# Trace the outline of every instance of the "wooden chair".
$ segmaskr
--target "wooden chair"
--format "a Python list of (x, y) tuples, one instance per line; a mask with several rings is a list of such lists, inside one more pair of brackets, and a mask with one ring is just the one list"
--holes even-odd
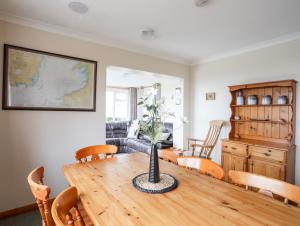
[(44, 172), (44, 167), (39, 167), (35, 169), (29, 174), (29, 175), (27, 179), (31, 189), (32, 193), (35, 198), (42, 218), (42, 222), (43, 226), (55, 226), (54, 222), (51, 215), (51, 210), (49, 200), (49, 198), (51, 190), (48, 186), (43, 184)]
[(229, 172), (229, 176), (233, 183), (239, 184), (241, 185), (245, 185), (247, 191), (250, 187), (259, 188), (262, 192), (260, 193), (268, 194), (268, 191), (272, 193), (280, 196), (284, 198), (284, 203), (288, 204), (288, 200), (295, 202), (300, 206), (300, 187), (298, 187), (292, 184), (279, 180), (259, 175), (246, 172), (236, 171), (230, 170)]
[(196, 148), (199, 147), (200, 149), (199, 157), (202, 157), (210, 159), (211, 152), (212, 152), (217, 142), (222, 128), (224, 124), (224, 121), (220, 120), (214, 120), (209, 122), (210, 126), (210, 127), (205, 140), (196, 139), (192, 138), (188, 138), (188, 147), (189, 149), (192, 148), (192, 157), (193, 155), (194, 157)]
[(185, 167), (199, 170), (201, 173), (209, 175), (217, 179), (223, 180), (224, 176), (224, 172), (223, 168), (219, 165), (208, 159), (196, 157), (181, 157), (177, 158), (178, 165), (183, 166)]
[(80, 226), (84, 226), (86, 225), (80, 212), (78, 206), (79, 201), (78, 200), (78, 195), (76, 187), (69, 187), (58, 195), (55, 199), (52, 206), (51, 211), (54, 221), (57, 226), (63, 226), (68, 225), (73, 226), (75, 225)]
[(75, 156), (76, 160), (80, 161), (81, 162), (86, 162), (88, 161), (87, 157), (89, 156), (91, 157), (91, 161), (100, 159), (99, 154), (103, 154), (105, 159), (109, 154), (112, 158), (117, 152), (117, 146), (113, 145), (97, 145), (93, 146), (89, 146), (76, 151)]

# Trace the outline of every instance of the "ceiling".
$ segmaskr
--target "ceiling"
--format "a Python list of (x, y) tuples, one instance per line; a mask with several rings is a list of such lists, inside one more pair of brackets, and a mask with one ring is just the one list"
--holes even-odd
[[(300, 0), (210, 0), (205, 7), (196, 7), (193, 0), (80, 0), (75, 0), (86, 3), (90, 9), (87, 14), (80, 15), (72, 11), (68, 7), (69, 0), (0, 0), (0, 19), (38, 27), (42, 29), (66, 33), (88, 40), (166, 59), (187, 64), (195, 64), (224, 57), (291, 40), (300, 38)], [(156, 37), (150, 40), (141, 39), (140, 31), (145, 28), (155, 29)]]
[(122, 88), (134, 87), (138, 88), (139, 87), (145, 87), (154, 85), (155, 83), (168, 84), (181, 85), (183, 80), (181, 78), (170, 76), (152, 73), (143, 71), (135, 70), (119, 67), (112, 66), (107, 69), (106, 85), (108, 86), (115, 87), (124, 87)]

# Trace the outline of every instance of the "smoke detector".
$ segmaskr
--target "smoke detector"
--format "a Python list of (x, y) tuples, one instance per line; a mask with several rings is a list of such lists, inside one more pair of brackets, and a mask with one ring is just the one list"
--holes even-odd
[(210, 0), (195, 0), (195, 5), (198, 7), (202, 7), (206, 5), (206, 3)]
[(82, 2), (78, 1), (71, 1), (68, 5), (71, 10), (79, 14), (84, 14), (88, 12), (88, 6)]
[(155, 30), (151, 28), (147, 28), (142, 30), (141, 31), (141, 37), (144, 39), (150, 40), (148, 39), (154, 39), (155, 37)]

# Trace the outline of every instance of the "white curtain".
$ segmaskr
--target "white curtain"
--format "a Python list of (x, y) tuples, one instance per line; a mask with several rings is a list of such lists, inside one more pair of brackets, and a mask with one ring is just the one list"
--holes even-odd
[(129, 87), (129, 102), (128, 100), (129, 106), (129, 120), (132, 121), (136, 119), (137, 119), (137, 88), (135, 88), (131, 87), (130, 89)]
[(155, 101), (157, 101), (161, 99), (161, 84), (160, 83), (156, 83), (156, 85), (155, 83), (153, 87), (155, 87), (153, 88), (157, 90), (157, 95), (155, 97)]

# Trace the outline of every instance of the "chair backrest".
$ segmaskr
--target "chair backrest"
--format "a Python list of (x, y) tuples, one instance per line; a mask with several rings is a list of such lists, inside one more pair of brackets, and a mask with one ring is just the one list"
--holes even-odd
[[(63, 226), (67, 225), (74, 226), (76, 220), (76, 225), (81, 226), (85, 226), (85, 224), (77, 206), (78, 202), (78, 195), (76, 187), (69, 187), (58, 195), (53, 202), (51, 210), (54, 221), (57, 226)], [(71, 215), (73, 211), (75, 216)]]
[(202, 156), (203, 151), (204, 153), (204, 155), (208, 157), (206, 158), (209, 158), (211, 153), (217, 142), (222, 128), (224, 124), (224, 121), (220, 120), (213, 120), (209, 122), (210, 126), (209, 130), (205, 139), (203, 145), (208, 146), (210, 146), (210, 148), (206, 148), (204, 147), (201, 151), (200, 155)]
[(218, 179), (222, 180), (224, 177), (224, 172), (223, 168), (219, 165), (208, 159), (196, 157), (181, 157), (177, 158), (177, 161), (180, 166), (183, 166), (189, 168), (198, 169), (201, 173), (209, 175), (217, 179)]
[(46, 226), (53, 226), (55, 225), (53, 221), (53, 219), (51, 215), (51, 210), (49, 200), (49, 198), (51, 190), (48, 186), (43, 184), (44, 172), (44, 166), (43, 168), (42, 166), (35, 169), (29, 174), (27, 179), (31, 189), (32, 193), (36, 200), (42, 219), (43, 225)]
[(284, 202), (287, 203), (289, 199), (290, 200), (296, 202), (299, 206), (300, 202), (300, 187), (298, 187), (292, 184), (290, 184), (286, 182), (271, 178), (259, 175), (246, 172), (236, 171), (230, 170), (229, 172), (229, 176), (233, 183), (234, 183), (247, 186), (246, 187), (247, 190), (249, 186), (252, 187), (257, 188), (269, 191), (277, 195), (281, 196), (285, 198)]
[(116, 152), (117, 154), (117, 147), (114, 145), (96, 145), (94, 146), (89, 146), (76, 151), (75, 156), (76, 160), (80, 161), (80, 162), (84, 161), (86, 162), (88, 161), (87, 157), (89, 157), (90, 155), (91, 159), (90, 160), (96, 160), (100, 159), (99, 156), (99, 154), (103, 154), (105, 159), (109, 155), (113, 156)]

